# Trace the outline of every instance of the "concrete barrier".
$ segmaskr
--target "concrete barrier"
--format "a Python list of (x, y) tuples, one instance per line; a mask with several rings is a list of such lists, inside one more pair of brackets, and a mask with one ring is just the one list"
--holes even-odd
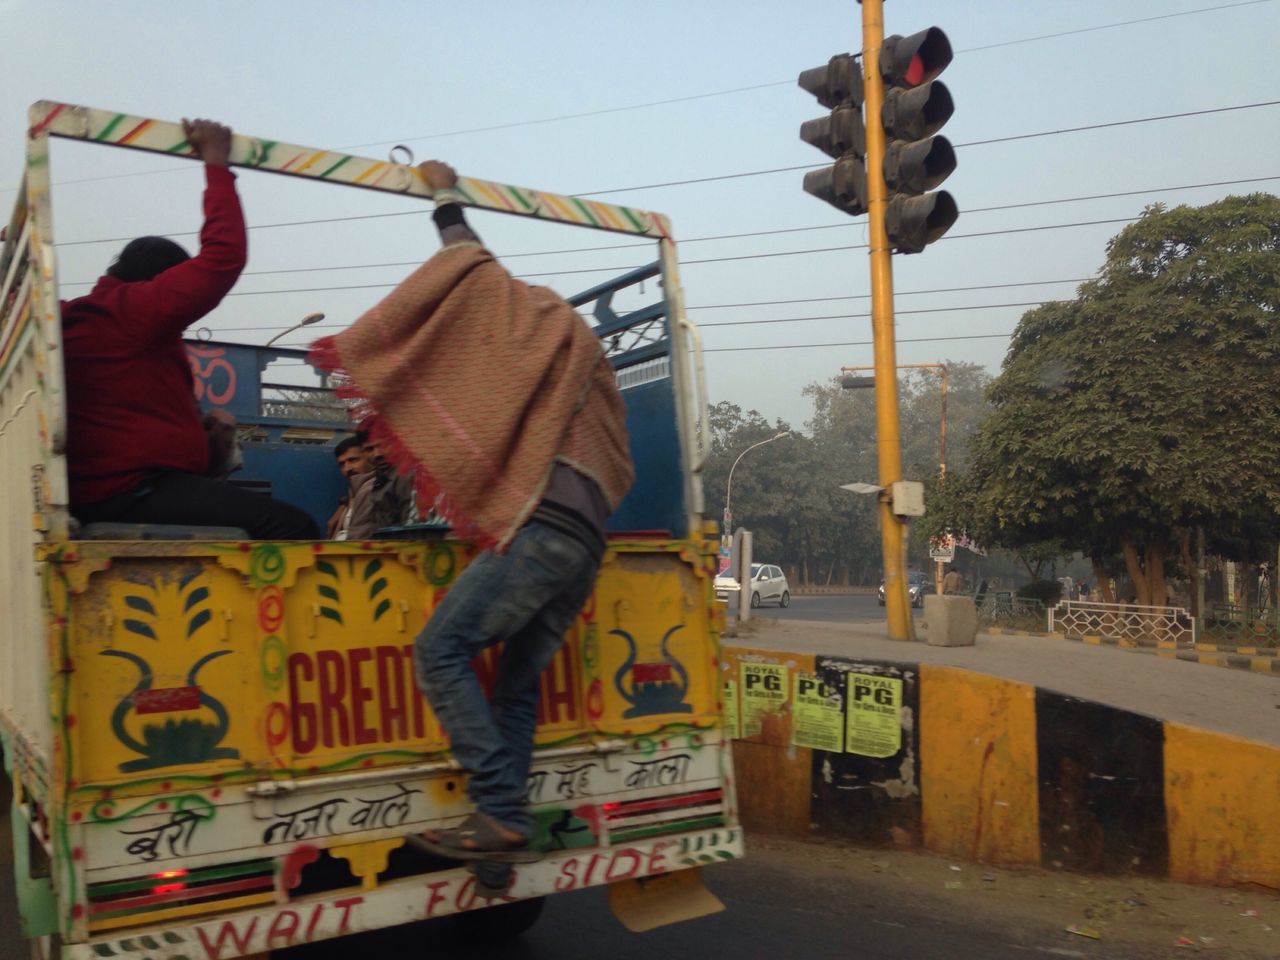
[(1275, 815), (1280, 788), (1280, 748), (1169, 722), (1022, 683), (950, 666), (726, 647), (722, 663), (728, 726), (733, 734), (740, 809), (746, 830), (805, 837), (821, 831), (870, 845), (921, 846), (947, 855), (1005, 866), (1031, 865), (1095, 873), (1132, 874), (1206, 884), (1255, 884), (1280, 890), (1280, 836)]

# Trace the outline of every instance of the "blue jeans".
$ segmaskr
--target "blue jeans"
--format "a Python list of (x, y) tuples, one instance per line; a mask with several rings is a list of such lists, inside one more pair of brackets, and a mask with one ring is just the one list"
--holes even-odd
[[(593, 590), (600, 557), (579, 540), (535, 520), (522, 527), (503, 554), (485, 551), (461, 573), (416, 639), (414, 652), (416, 680), (451, 740), (454, 756), (469, 774), (468, 793), (480, 811), (529, 837), (534, 827), (525, 802), (541, 676), (561, 647), (565, 634)], [(487, 702), (470, 660), (495, 643), (503, 643), (492, 703)]]

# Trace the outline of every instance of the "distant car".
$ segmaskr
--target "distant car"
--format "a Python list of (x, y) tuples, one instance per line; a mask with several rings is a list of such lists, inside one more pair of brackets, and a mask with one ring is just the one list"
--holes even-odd
[(737, 581), (731, 576), (723, 575), (715, 577), (714, 584), (717, 599), (729, 602), (739, 594), (741, 588)]
[[(785, 574), (777, 566), (762, 564), (751, 564), (751, 607), (759, 607), (764, 601), (777, 602), (780, 607), (788, 607), (791, 599)], [(718, 599), (732, 603), (741, 590), (741, 586), (733, 577), (723, 574), (715, 578), (714, 587)]]
[(789, 591), (789, 586), (784, 573), (776, 565), (751, 564), (751, 605), (754, 609), (767, 601), (775, 601), (783, 608), (789, 606), (791, 598)]
[[(925, 595), (936, 593), (935, 585), (932, 577), (926, 573), (913, 571), (908, 574), (908, 585), (909, 601), (912, 607), (919, 608), (923, 606)], [(878, 605), (885, 606), (885, 586), (881, 582), (878, 592)]]

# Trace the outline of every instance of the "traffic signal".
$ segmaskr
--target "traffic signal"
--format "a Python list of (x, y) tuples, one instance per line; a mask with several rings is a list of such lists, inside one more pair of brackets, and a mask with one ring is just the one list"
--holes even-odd
[(827, 65), (806, 70), (799, 75), (799, 86), (813, 94), (822, 105), (831, 109), (830, 115), (804, 122), (800, 131), (801, 139), (817, 147), (836, 160), (832, 166), (809, 172), (804, 176), (804, 190), (851, 215), (863, 215), (867, 209), (867, 191), (864, 161), (866, 142), (862, 111), (864, 85), (859, 63), (850, 54), (840, 54), (831, 58)]
[(934, 135), (954, 113), (954, 103), (945, 85), (935, 80), (952, 60), (952, 50), (946, 35), (935, 26), (906, 37), (896, 35), (886, 38), (881, 46), (879, 64), (884, 91), (880, 120), (885, 134), (885, 151), (881, 164), (888, 193), (884, 224), (891, 244), (902, 253), (917, 253), (946, 233), (958, 217), (957, 205), (947, 191), (931, 192), (956, 169), (954, 149), (945, 137)]

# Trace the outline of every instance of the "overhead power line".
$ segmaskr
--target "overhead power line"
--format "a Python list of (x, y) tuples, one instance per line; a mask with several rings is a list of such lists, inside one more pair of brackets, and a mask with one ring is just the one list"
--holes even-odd
[[(1013, 288), (1083, 283), (1087, 281), (1077, 278), (985, 284), (965, 286), (916, 290), (895, 291), (895, 297), (903, 297), (962, 292), (973, 292)], [(870, 298), (870, 293), (855, 295), (761, 301), (740, 303), (714, 304), (686, 307), (690, 311), (794, 304)], [(290, 329), (297, 325), (291, 324), (236, 327), (221, 327), (218, 332), (267, 332)], [(318, 324), (309, 329), (342, 329), (346, 324)], [(948, 309), (980, 309), (999, 306), (1011, 306), (1011, 304), (990, 305)], [(699, 328), (733, 324), (707, 323), (699, 322)], [(798, 319), (828, 319), (827, 317), (795, 318)], [(840, 315), (836, 318), (850, 316), (866, 316), (861, 315)], [(911, 313), (920, 311), (901, 311), (897, 313)]]
[[(954, 149), (1038, 138), (1048, 136), (1153, 122), (1279, 105), (1280, 99), (1247, 104), (1155, 116), (1014, 135), (1006, 137), (953, 144)], [(805, 164), (801, 165), (723, 175), (585, 192), (571, 195), (577, 197), (595, 197), (642, 190), (691, 185), (787, 172), (806, 171), (819, 168), (821, 164)]]
[[(908, 291), (895, 291), (895, 298), (907, 296), (976, 291), (1008, 288), (1062, 284), (1079, 284), (1087, 281), (1078, 277), (1058, 280), (1028, 281), (942, 288)], [(687, 310), (702, 310), (795, 304), (855, 299), (870, 299), (870, 293), (851, 295), (747, 302), (724, 304), (712, 304), (697, 306), (688, 306)], [(713, 325), (699, 322), (700, 327)]]
[[(965, 214), (973, 214), (1121, 197), (1158, 193), (1163, 194), (1186, 190), (1280, 180), (1280, 175), (1224, 181), (1218, 181), (1178, 186), (1097, 194), (1084, 196), (996, 205), (965, 210)], [(697, 243), (789, 234), (831, 229), (848, 229), (866, 226), (860, 221), (744, 232), (682, 239), (678, 242), (682, 246)], [(502, 260), (539, 256), (565, 255), (651, 247), (652, 241), (504, 254)], [(371, 264), (359, 264), (252, 271), (244, 271), (245, 276), (410, 266), (416, 266), (421, 261), (400, 261)]]
[[(793, 85), (794, 78), (721, 90), (600, 109), (456, 130), (404, 138), (396, 138), (344, 146), (336, 149), (348, 150), (402, 143), (407, 143), (538, 125), (656, 107)], [(971, 53), (1011, 46), (1195, 15), (1219, 12), (1230, 9), (1267, 3), (1273, 0), (1239, 0), (1234, 2), (1184, 11), (1085, 27), (965, 48), (955, 52), (959, 54)], [(157, 170), (57, 181), (55, 185), (84, 183), (191, 170), (189, 166), (174, 167)], [(11, 188), (0, 192), (17, 192)]]
[[(1280, 178), (1276, 173), (1261, 177), (1247, 177), (1230, 180), (1208, 180), (1202, 183), (1185, 183), (1175, 187), (1155, 187), (1069, 197), (1024, 201), (1019, 204), (1001, 204), (965, 210), (966, 214), (983, 214), (998, 210), (1018, 210), (1026, 207), (1071, 204), (1092, 200), (1115, 200), (1115, 198), (1141, 196), (1145, 193), (1163, 193), (1211, 187), (1234, 187), (1246, 183), (1263, 183)], [(281, 220), (277, 223), (251, 224), (249, 230), (268, 230), (283, 227), (308, 227), (312, 225), (362, 220), (378, 220), (401, 216), (423, 216), (425, 210), (399, 210), (385, 214), (358, 214), (350, 216), (328, 216), (307, 220)], [(759, 237), (769, 237), (787, 233), (803, 233), (807, 230), (832, 230), (859, 226), (861, 221), (851, 220), (844, 223), (816, 224), (811, 227), (785, 227), (769, 230), (751, 230), (745, 233), (722, 233), (707, 237), (691, 237), (680, 240), (681, 244)], [(631, 248), (649, 246), (651, 240), (633, 243), (609, 243), (591, 247), (574, 247), (563, 250), (530, 251), (519, 253), (504, 253), (503, 260), (510, 260), (514, 257), (551, 256), (561, 253), (589, 253), (602, 250), (627, 250)], [(274, 273), (305, 273), (316, 270), (341, 270), (369, 268), (376, 266), (407, 266), (401, 262), (387, 262), (387, 264), (364, 264), (274, 271)], [(54, 244), (59, 247), (82, 247), (97, 243), (128, 243), (134, 237), (102, 237), (80, 241), (62, 241)], [(196, 237), (199, 230), (166, 230), (161, 237)], [(248, 271), (248, 275), (270, 271)]]
[[(703, 353), (727, 352), (772, 351), (786, 349), (805, 349), (839, 347), (870, 346), (874, 345), (874, 341), (854, 341), (823, 343), (791, 344), (783, 344), (763, 346), (723, 347), (705, 347)], [(936, 337), (900, 338), (896, 339), (897, 344), (993, 339), (1008, 339), (1014, 335), (1010, 333), (962, 335)]]
[[(837, 319), (863, 319), (872, 316), (869, 312), (865, 313), (754, 320), (724, 321), (697, 324), (700, 329), (734, 326), (770, 325), (774, 324)], [(986, 304), (916, 309), (894, 310), (895, 316), (941, 313), (1017, 307), (1036, 307), (1048, 303), (1058, 303), (1064, 301), (1056, 300), (1041, 300), (1026, 302)]]
[[(716, 263), (755, 260), (867, 249), (867, 243), (819, 248), (680, 260), (681, 267)], [(955, 240), (1093, 226), (1121, 224), (1135, 222), (1139, 217), (1116, 218), (984, 231), (962, 234), (949, 234), (941, 238), (939, 242)], [(279, 294), (387, 288), (397, 286), (400, 281), (392, 282), (327, 286), (323, 287), (252, 291), (232, 291), (227, 297), (273, 295)], [(512, 274), (516, 279), (527, 279), (601, 273), (623, 273), (636, 269), (641, 264), (625, 264), (591, 268), (568, 269)], [(63, 283), (62, 286), (87, 286), (97, 281), (78, 281)], [(416, 265), (422, 261), (412, 261)]]

